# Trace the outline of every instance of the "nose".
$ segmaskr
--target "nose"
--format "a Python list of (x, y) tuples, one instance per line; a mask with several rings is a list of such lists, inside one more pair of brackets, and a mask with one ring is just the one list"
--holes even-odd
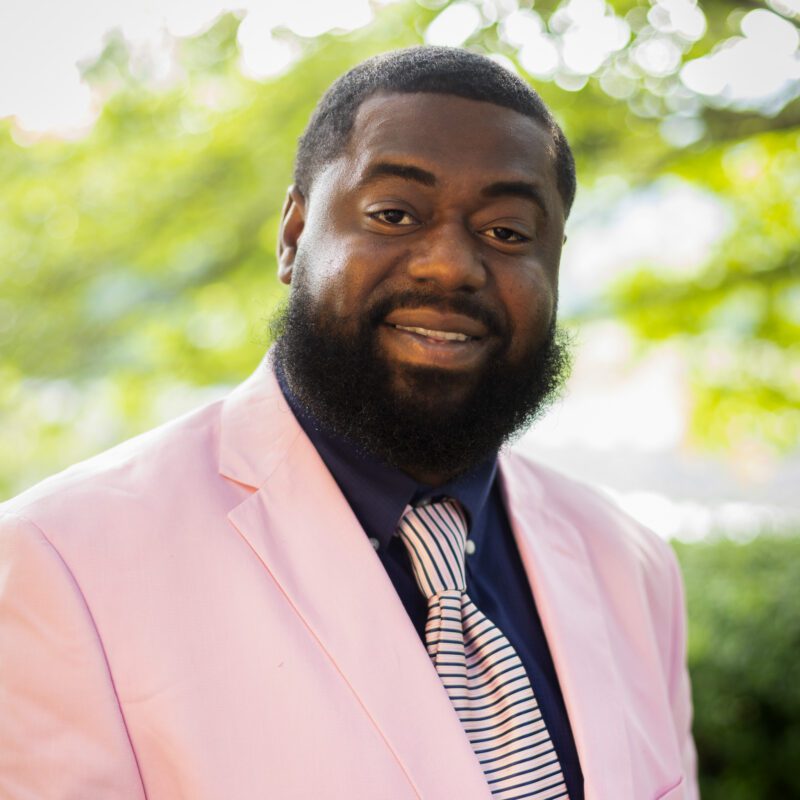
[(475, 239), (473, 234), (462, 223), (453, 222), (429, 228), (428, 234), (417, 243), (408, 268), (409, 275), (416, 281), (434, 283), (443, 291), (465, 290), (471, 292), (479, 290), (486, 284), (487, 276), (486, 267), (481, 256), (479, 243)]

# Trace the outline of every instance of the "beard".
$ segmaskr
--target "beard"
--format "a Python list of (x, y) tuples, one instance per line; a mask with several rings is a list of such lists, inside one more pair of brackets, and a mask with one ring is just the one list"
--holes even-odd
[[(560, 394), (571, 367), (569, 336), (553, 320), (543, 340), (532, 344), (515, 364), (507, 356), (512, 333), (500, 316), (469, 296), (447, 297), (426, 291), (411, 291), (388, 296), (366, 308), (358, 320), (334, 318), (315, 308), (313, 299), (301, 281), (296, 281), (288, 302), (270, 322), (274, 359), (298, 402), (318, 427), (352, 443), (356, 448), (412, 475), (437, 475), (448, 481), (478, 466), (533, 423)], [(478, 318), (499, 340), (496, 353), (485, 359), (482, 370), (467, 375), (435, 367), (403, 366), (401, 382), (377, 348), (379, 328), (392, 309), (432, 307)]]

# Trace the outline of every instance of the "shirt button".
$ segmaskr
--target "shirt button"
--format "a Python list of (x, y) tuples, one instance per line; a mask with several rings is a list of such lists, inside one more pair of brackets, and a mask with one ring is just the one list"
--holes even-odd
[(374, 537), (369, 537), (369, 540), (373, 547), (376, 551), (380, 548), (380, 543), (378, 539)]
[(467, 555), (471, 555), (475, 553), (476, 547), (474, 540), (468, 539), (465, 545), (465, 550)]

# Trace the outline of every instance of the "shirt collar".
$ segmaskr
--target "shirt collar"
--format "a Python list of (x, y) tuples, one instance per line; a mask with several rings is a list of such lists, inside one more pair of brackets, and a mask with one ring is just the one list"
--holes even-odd
[(432, 487), (421, 484), (400, 470), (359, 449), (351, 442), (335, 435), (320, 424), (299, 402), (288, 387), (280, 365), (275, 363), (275, 374), (283, 393), (295, 416), (334, 478), (368, 536), (377, 539), (380, 549), (388, 545), (407, 506), (446, 496), (459, 501), (466, 511), (470, 522), (470, 536), (479, 547), (483, 531), (488, 499), (497, 469), (496, 453), (469, 472), (442, 486)]

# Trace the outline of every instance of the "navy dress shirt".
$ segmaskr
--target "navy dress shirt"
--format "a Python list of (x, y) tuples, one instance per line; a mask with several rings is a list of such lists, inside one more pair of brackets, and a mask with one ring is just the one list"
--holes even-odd
[(496, 477), (497, 462), (494, 456), (469, 473), (443, 486), (433, 488), (419, 484), (413, 478), (367, 454), (325, 430), (303, 409), (287, 387), (285, 379), (276, 364), (276, 373), (283, 392), (296, 417), (334, 478), (375, 549), (423, 642), (428, 603), (417, 585), (406, 549), (395, 530), (406, 507), (427, 498), (450, 497), (459, 501), (468, 514), (469, 538), (474, 544), (474, 550), (466, 556), (467, 591), (474, 603), (506, 636), (517, 652), (527, 672), (560, 761), (571, 800), (583, 800), (583, 778), (569, 721), (548, 646), (532, 594), (507, 517)]

